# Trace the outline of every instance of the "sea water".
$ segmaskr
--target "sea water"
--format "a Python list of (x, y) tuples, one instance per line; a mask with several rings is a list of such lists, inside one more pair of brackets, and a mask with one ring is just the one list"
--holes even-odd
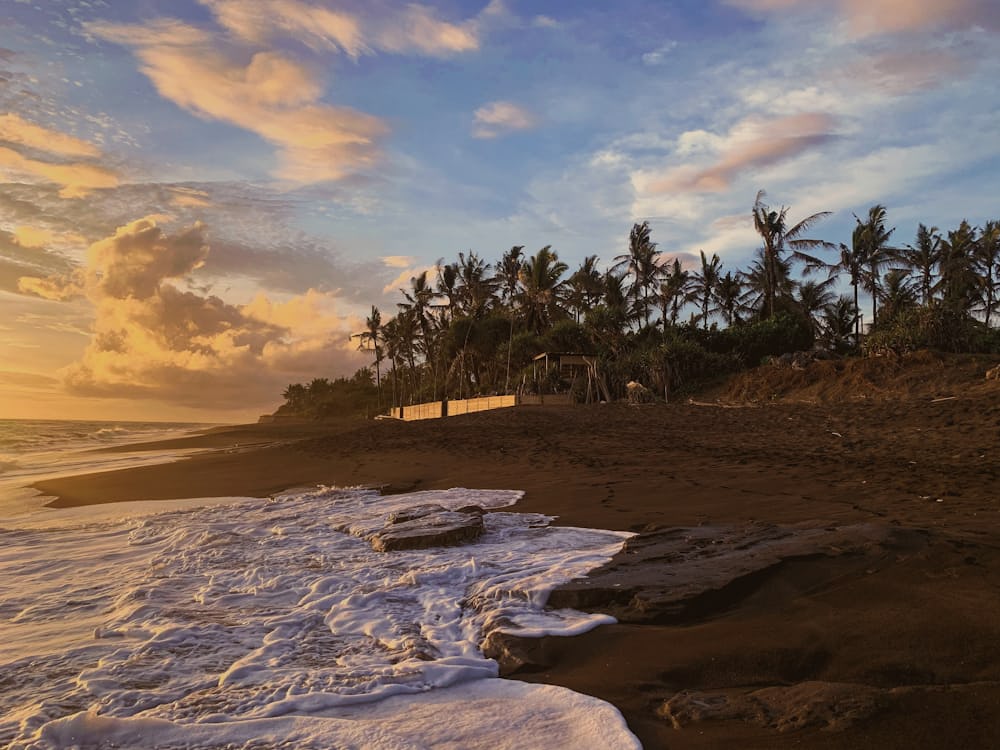
[[(551, 526), (549, 516), (507, 512), (519, 492), (459, 489), (388, 496), (364, 489), (322, 489), (266, 499), (191, 500), (174, 504), (125, 504), (54, 512), (46, 509), (0, 520), (0, 746), (26, 748), (224, 748), (234, 750), (280, 748), (639, 748), (614, 706), (565, 689), (497, 678), (497, 664), (482, 654), (483, 641), (496, 630), (531, 636), (581, 633), (612, 618), (544, 607), (551, 589), (602, 564), (620, 549), (627, 534)], [(474, 504), (487, 509), (483, 537), (460, 547), (378, 553), (363, 539), (337, 529), (377, 527), (393, 512), (432, 502), (451, 509)]]
[[(175, 460), (194, 451), (194, 449), (158, 449), (129, 452), (119, 449), (128, 444), (183, 436), (210, 426), (203, 424), (179, 423), (46, 420), (0, 420), (0, 516), (12, 514), (20, 510), (33, 510), (47, 501), (35, 491), (26, 488), (30, 483), (52, 478)], [(101, 452), (97, 449), (117, 447), (115, 452)]]

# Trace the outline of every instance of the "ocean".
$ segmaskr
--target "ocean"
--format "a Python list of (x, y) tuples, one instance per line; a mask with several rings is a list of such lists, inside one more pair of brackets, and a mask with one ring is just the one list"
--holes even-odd
[[(604, 563), (620, 549), (628, 533), (551, 526), (551, 517), (507, 511), (521, 495), (516, 490), (451, 490), (384, 496), (366, 488), (321, 488), (269, 498), (200, 498), (52, 510), (14, 490), (0, 507), (0, 744), (17, 750), (125, 748), (260, 750), (267, 748), (639, 748), (639, 744), (613, 705), (565, 689), (498, 678), (497, 664), (483, 655), (480, 645), (496, 630), (529, 636), (577, 634), (613, 620), (606, 616), (544, 608), (551, 589)], [(40, 423), (37, 435), (25, 423), (4, 432), (3, 454), (13, 464), (0, 478), (0, 488), (60, 471), (59, 458), (103, 466), (104, 457), (79, 453), (82, 446), (177, 434), (191, 425), (94, 427), (94, 423)], [(388, 514), (430, 502), (452, 509), (474, 504), (486, 509), (484, 536), (460, 547), (378, 553), (352, 532), (379, 527)], [(33, 466), (31, 456), (44, 456), (45, 466)], [(151, 460), (171, 460), (172, 454), (160, 452)]]

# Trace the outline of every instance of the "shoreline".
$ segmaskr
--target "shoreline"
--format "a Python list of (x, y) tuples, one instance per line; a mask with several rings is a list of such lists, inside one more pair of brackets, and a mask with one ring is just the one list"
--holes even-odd
[[(1000, 729), (989, 718), (1000, 714), (1000, 550), (1000, 475), (993, 455), (1000, 409), (988, 394), (934, 403), (926, 399), (848, 404), (768, 404), (755, 409), (720, 409), (692, 404), (645, 406), (521, 407), (427, 422), (341, 422), (319, 425), (247, 425), (184, 438), (175, 447), (205, 447), (205, 451), (173, 463), (39, 482), (34, 487), (57, 497), (52, 508), (125, 500), (218, 495), (264, 496), (305, 485), (380, 486), (385, 493), (460, 486), (525, 490), (514, 510), (558, 516), (555, 524), (640, 532), (634, 546), (592, 577), (586, 592), (567, 586), (552, 597), (616, 615), (620, 622), (577, 637), (512, 642), (503, 673), (515, 679), (558, 684), (616, 704), (646, 747), (700, 748), (732, 743), (744, 747), (977, 747), (1000, 743)], [(711, 578), (726, 567), (715, 563), (690, 568), (680, 596), (676, 580), (661, 580), (677, 557), (698, 561), (697, 529), (734, 540), (731, 578)], [(755, 691), (769, 688), (792, 704), (806, 726), (781, 725), (772, 706), (770, 724), (739, 713), (739, 700), (761, 703)], [(855, 706), (867, 702), (831, 731), (810, 705)], [(706, 705), (724, 705), (729, 712), (694, 717), (677, 702), (687, 689)], [(773, 560), (764, 553), (778, 543), (791, 545)], [(847, 698), (831, 698), (830, 686), (845, 686)], [(670, 699), (675, 723), (660, 713)]]

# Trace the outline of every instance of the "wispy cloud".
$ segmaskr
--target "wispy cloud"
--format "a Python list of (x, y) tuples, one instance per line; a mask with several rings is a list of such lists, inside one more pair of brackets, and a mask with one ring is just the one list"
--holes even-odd
[(663, 175), (649, 180), (647, 187), (651, 193), (684, 192), (719, 192), (728, 189), (735, 177), (750, 169), (766, 167), (790, 159), (836, 138), (834, 117), (819, 113), (808, 113), (777, 118), (748, 117), (740, 121), (723, 138), (701, 130), (683, 133), (678, 140), (678, 153), (695, 162), (698, 151), (712, 153), (713, 159), (708, 165), (685, 164), (671, 168)]
[(97, 157), (101, 154), (99, 148), (91, 143), (50, 128), (46, 128), (26, 120), (16, 113), (0, 114), (0, 140), (26, 147), (61, 155), (75, 157)]
[(531, 129), (538, 124), (538, 118), (531, 112), (518, 104), (508, 101), (493, 101), (476, 110), (474, 114), (473, 134), (475, 138), (486, 139), (495, 138), (512, 132)]
[(319, 103), (323, 87), (313, 71), (276, 51), (258, 51), (245, 64), (226, 54), (201, 30), (171, 21), (159, 21), (142, 27), (101, 23), (87, 24), (88, 30), (105, 40), (131, 47), (142, 64), (142, 71), (153, 83), (160, 95), (200, 117), (226, 122), (255, 133), (279, 148), (281, 160), (277, 177), (302, 184), (341, 179), (354, 172), (372, 166), (380, 155), (377, 142), (388, 130), (382, 120), (346, 107), (337, 107)]
[(825, 0), (724, 0), (729, 5), (756, 12), (784, 12), (798, 8), (816, 8), (825, 9), (833, 5), (845, 20), (851, 33), (858, 37), (890, 33), (923, 31), (938, 28), (965, 28), (976, 26), (1000, 31), (1000, 8), (994, 0), (836, 0), (832, 2)]

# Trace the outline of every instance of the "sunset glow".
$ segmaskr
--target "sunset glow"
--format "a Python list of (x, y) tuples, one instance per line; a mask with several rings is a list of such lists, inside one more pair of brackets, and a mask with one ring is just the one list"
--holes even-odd
[(848, 241), (857, 214), (881, 202), (905, 243), (927, 218), (944, 228), (996, 217), (1000, 192), (1000, 6), (992, 0), (838, 0), (599, 1), (445, 0), (425, 4), (351, 0), (177, 0), (27, 3), (5, 2), (0, 51), (0, 418), (245, 421), (276, 408), (287, 383), (349, 374), (371, 362), (352, 339), (373, 304), (392, 313), (409, 278), (469, 249), (494, 259), (512, 245), (552, 246), (571, 267), (592, 253), (607, 261), (623, 252), (632, 223), (648, 220), (661, 252), (687, 257), (716, 252), (731, 268), (745, 262), (758, 244), (749, 213), (759, 188), (798, 215), (834, 212), (817, 234), (833, 243)]

